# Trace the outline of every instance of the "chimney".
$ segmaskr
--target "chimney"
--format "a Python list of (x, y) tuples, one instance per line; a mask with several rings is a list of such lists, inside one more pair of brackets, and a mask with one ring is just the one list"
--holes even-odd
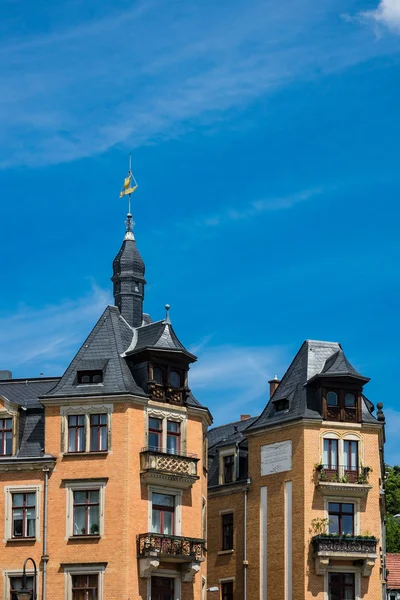
[(8, 370), (0, 370), (0, 381), (7, 380), (13, 379), (12, 378), (12, 372)]
[(251, 418), (251, 415), (247, 414), (243, 414), (241, 415), (240, 416), (240, 420), (243, 421), (247, 420), (247, 419)]
[(274, 378), (268, 382), (270, 386), (270, 398), (272, 397), (275, 392), (277, 388), (280, 383), (280, 381), (277, 377), (276, 374)]

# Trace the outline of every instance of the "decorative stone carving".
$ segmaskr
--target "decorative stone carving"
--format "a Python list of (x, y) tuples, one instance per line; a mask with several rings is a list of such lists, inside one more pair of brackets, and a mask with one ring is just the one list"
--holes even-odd
[(317, 575), (324, 575), (329, 565), (329, 561), (330, 561), (329, 557), (323, 556), (316, 556), (315, 559), (315, 570)]
[(193, 582), (194, 578), (195, 575), (199, 572), (200, 568), (200, 564), (197, 562), (192, 562), (187, 564), (183, 564), (181, 570), (181, 576), (182, 582), (191, 583)]
[(150, 557), (146, 558), (141, 558), (139, 561), (140, 577), (148, 579), (152, 576), (153, 571), (159, 567), (160, 561), (155, 557)]

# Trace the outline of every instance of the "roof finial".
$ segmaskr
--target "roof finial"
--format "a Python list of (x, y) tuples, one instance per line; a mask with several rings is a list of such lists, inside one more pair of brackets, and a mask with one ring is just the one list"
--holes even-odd
[(126, 223), (126, 233), (124, 239), (127, 240), (134, 240), (133, 230), (134, 222), (132, 221), (131, 206), (131, 194), (136, 190), (138, 186), (131, 169), (132, 163), (132, 158), (130, 152), (129, 159), (129, 165), (128, 176), (124, 180), (123, 187), (120, 193), (120, 198), (128, 195), (128, 211)]
[(164, 321), (164, 323), (170, 324), (171, 323), (169, 315), (170, 306), (171, 305), (167, 304), (165, 306), (166, 311), (166, 315)]

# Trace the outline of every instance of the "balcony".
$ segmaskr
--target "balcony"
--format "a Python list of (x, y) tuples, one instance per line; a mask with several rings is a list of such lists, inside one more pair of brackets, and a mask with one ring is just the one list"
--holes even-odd
[(332, 468), (328, 465), (320, 464), (316, 466), (316, 484), (321, 491), (330, 495), (334, 495), (358, 497), (365, 496), (372, 487), (369, 483), (370, 467), (360, 467), (348, 468), (348, 466), (340, 465)]
[(150, 532), (137, 535), (137, 550), (140, 567), (140, 576), (144, 578), (148, 578), (155, 574), (161, 562), (166, 563), (166, 562), (181, 563), (181, 573), (182, 581), (188, 582), (193, 581), (193, 577), (200, 569), (200, 563), (204, 560), (205, 550), (205, 541), (201, 539), (178, 536), (172, 536)]
[(199, 460), (194, 454), (190, 455), (185, 453), (175, 454), (169, 453), (162, 449), (154, 448), (143, 448), (140, 455), (141, 467), (141, 480), (147, 484), (155, 484), (168, 485), (185, 489), (191, 487), (195, 481), (199, 479), (197, 472), (197, 464)]
[(186, 401), (190, 391), (188, 388), (184, 387), (175, 388), (166, 384), (158, 383), (154, 381), (149, 381), (148, 386), (148, 391), (151, 399), (163, 402), (174, 405), (181, 406), (186, 404)]
[(359, 566), (363, 576), (370, 576), (373, 567), (378, 556), (376, 552), (377, 538), (365, 536), (346, 536), (323, 534), (325, 535), (318, 535), (312, 538), (316, 575), (324, 575), (332, 559), (336, 561), (352, 561), (354, 566)]

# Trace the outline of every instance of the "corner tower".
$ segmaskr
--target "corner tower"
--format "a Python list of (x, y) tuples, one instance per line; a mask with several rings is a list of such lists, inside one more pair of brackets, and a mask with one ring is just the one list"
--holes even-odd
[(145, 271), (145, 267), (144, 262), (137, 248), (133, 232), (132, 214), (128, 213), (126, 223), (126, 231), (121, 248), (113, 262), (113, 292), (115, 303), (124, 319), (134, 328), (142, 326), (143, 314), (144, 288), (146, 282), (144, 277)]

